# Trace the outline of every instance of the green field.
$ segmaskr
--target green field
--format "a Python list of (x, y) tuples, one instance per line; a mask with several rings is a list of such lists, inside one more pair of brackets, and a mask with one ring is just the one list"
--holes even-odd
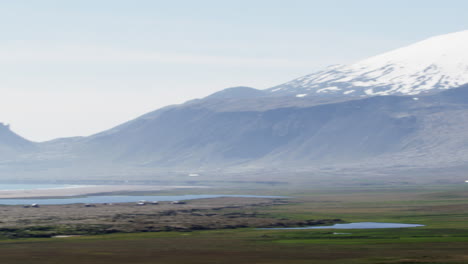
[[(0, 245), (0, 263), (179, 263), (374, 263), (468, 263), (468, 193), (465, 185), (439, 187), (427, 186), (423, 188), (409, 187), (402, 188), (372, 187), (351, 187), (338, 190), (330, 189), (291, 191), (280, 193), (273, 193), (294, 196), (289, 204), (270, 207), (259, 207), (257, 212), (280, 218), (305, 219), (330, 219), (339, 218), (349, 222), (359, 222), (366, 221), (422, 224), (426, 227), (398, 229), (348, 230), (266, 230), (244, 229), (180, 232), (169, 232), (124, 234), (62, 238), (1, 240)], [(334, 232), (345, 233), (351, 234), (334, 234)]]

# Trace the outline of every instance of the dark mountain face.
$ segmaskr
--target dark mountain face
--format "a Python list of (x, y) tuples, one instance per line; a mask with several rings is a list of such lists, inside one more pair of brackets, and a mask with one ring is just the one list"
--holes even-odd
[(271, 155), (279, 155), (281, 159), (293, 160), (319, 161), (326, 157), (333, 157), (337, 159), (347, 159), (382, 153), (394, 148), (398, 141), (415, 130), (414, 118), (410, 117), (400, 118), (391, 116), (386, 108), (398, 108), (400, 98), (388, 98), (377, 104), (372, 100), (361, 102), (350, 102), (338, 105), (325, 105), (303, 108), (283, 108), (265, 111), (225, 112), (189, 107), (182, 107), (168, 111), (156, 119), (142, 121), (113, 135), (94, 138), (88, 144), (105, 151), (103, 156), (112, 156), (120, 160), (145, 160), (156, 165), (174, 165), (188, 163), (192, 165), (228, 164), (253, 161)]

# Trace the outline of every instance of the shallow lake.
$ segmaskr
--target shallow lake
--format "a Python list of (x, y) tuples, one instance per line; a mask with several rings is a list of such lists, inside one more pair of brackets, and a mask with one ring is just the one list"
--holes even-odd
[(368, 229), (391, 228), (401, 228), (420, 227), (425, 225), (415, 224), (393, 223), (388, 223), (366, 222), (359, 222), (357, 223), (335, 224), (331, 226), (313, 226), (303, 227), (281, 228), (262, 228), (265, 229), (283, 230), (300, 229)]
[(88, 196), (84, 197), (62, 198), (54, 198), (50, 199), (46, 198), (41, 199), (41, 198), (34, 199), (30, 198), (24, 199), (0, 199), (0, 204), (7, 205), (24, 205), (36, 203), (44, 205), (63, 204), (86, 203), (117, 203), (136, 202), (140, 200), (155, 201), (176, 201), (183, 200), (204, 199), (208, 198), (231, 197), (261, 198), (286, 198), (282, 196), (267, 196), (245, 195), (189, 195), (167, 196), (114, 196), (110, 195), (106, 196)]

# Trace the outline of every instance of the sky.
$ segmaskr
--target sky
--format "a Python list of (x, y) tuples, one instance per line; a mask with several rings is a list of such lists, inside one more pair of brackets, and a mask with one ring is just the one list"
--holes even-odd
[(468, 0), (395, 0), (391, 1), (377, 0), (193, 0), (84, 0), (77, 1), (49, 0), (0, 0), (0, 122), (10, 124), (13, 131), (30, 140), (44, 141), (62, 137), (87, 136), (107, 129), (164, 106), (206, 96), (222, 89), (235, 86), (248, 86), (260, 89), (269, 88), (321, 69), (333, 64), (347, 64), (433, 36), (468, 29)]

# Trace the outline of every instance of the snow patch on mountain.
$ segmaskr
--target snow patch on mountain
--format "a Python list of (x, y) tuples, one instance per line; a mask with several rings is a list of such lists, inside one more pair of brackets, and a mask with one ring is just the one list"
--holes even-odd
[(468, 30), (459, 32), (433, 37), (403, 48), (398, 49), (349, 65), (334, 65), (322, 71), (305, 76), (267, 90), (269, 93), (280, 95), (293, 95), (306, 93), (310, 95), (333, 96), (341, 95), (354, 96), (399, 95), (414, 95), (453, 88), (468, 83), (468, 35)]

